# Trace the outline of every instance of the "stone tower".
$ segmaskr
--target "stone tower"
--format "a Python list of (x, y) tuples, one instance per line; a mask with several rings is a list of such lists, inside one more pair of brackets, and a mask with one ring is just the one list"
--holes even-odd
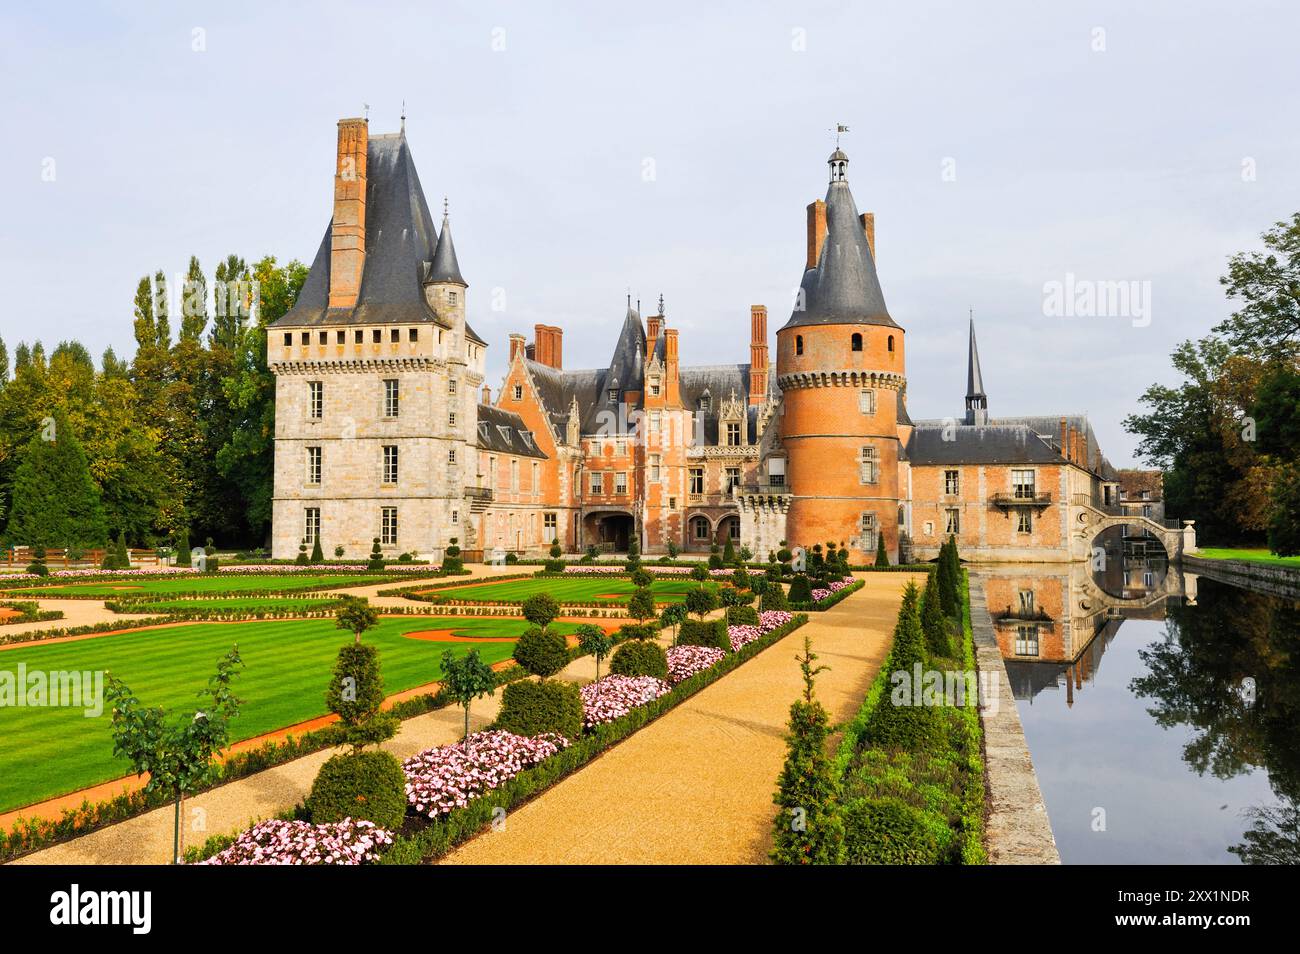
[(777, 380), (783, 396), (781, 439), (787, 453), (787, 479), (791, 493), (787, 522), (787, 539), (792, 546), (845, 542), (855, 563), (872, 559), (881, 533), (892, 561), (897, 558), (900, 505), (908, 495), (900, 459), (899, 422), (900, 393), (905, 387), (904, 330), (889, 316), (874, 264), (874, 217), (869, 213), (859, 216), (847, 179), (848, 156), (838, 148), (829, 158), (830, 182), (825, 200), (808, 206), (808, 255), (799, 295), (789, 320), (777, 332)]

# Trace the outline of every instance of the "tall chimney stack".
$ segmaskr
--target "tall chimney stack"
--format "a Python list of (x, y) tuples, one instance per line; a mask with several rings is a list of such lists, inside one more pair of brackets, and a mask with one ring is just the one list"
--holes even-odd
[(876, 258), (875, 231), (874, 213), (866, 212), (861, 214), (860, 218), (867, 240), (872, 259), (874, 264)]
[(331, 231), (331, 248), (329, 308), (351, 308), (356, 306), (364, 267), (365, 256), (368, 123), (364, 118), (340, 119), (338, 126), (334, 205)]
[(749, 386), (749, 405), (760, 406), (766, 402), (767, 396), (768, 361), (767, 324), (767, 310), (765, 305), (751, 305), (751, 330)]
[(665, 344), (665, 379), (664, 396), (665, 402), (670, 406), (680, 403), (678, 341), (678, 330), (673, 328), (665, 328), (663, 332)]
[(490, 386), (485, 384), (482, 388), (481, 397), (481, 404), (486, 405), (491, 405), (491, 390)]
[(827, 233), (827, 219), (826, 206), (824, 200), (816, 200), (807, 207), (807, 268), (815, 268), (818, 263), (822, 246)]
[(652, 315), (647, 317), (646, 352), (646, 361), (651, 360), (655, 352), (657, 340), (659, 338), (663, 325), (664, 319), (662, 315)]
[(509, 342), (509, 360), (513, 363), (517, 357), (524, 357), (526, 350), (526, 340), (524, 335), (516, 333), (511, 333), (508, 338)]

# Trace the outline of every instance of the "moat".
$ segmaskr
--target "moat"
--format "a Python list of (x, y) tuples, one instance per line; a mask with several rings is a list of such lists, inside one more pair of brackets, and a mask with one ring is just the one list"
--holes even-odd
[(1167, 566), (1162, 554), (1134, 554), (1114, 540), (1103, 571), (1087, 567), (989, 566), (972, 568), (984, 581), (988, 604), (1061, 858), (1065, 864), (1196, 863), (1300, 863), (1300, 734), (1293, 731), (1300, 718), (1300, 601), (1256, 592)]

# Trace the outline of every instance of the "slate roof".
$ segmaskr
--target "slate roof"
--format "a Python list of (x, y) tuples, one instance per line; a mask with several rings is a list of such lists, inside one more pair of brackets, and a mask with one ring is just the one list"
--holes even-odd
[(468, 286), (461, 275), (452, 239), (448, 216), (444, 214), (441, 231), (433, 256), (428, 278), (428, 282), (452, 282)]
[(541, 451), (519, 415), (490, 404), (479, 403), (477, 407), (477, 446), (483, 450), (526, 457), (545, 459), (547, 455)]
[[(608, 367), (599, 369), (559, 370), (528, 358), (525, 363), (552, 424), (558, 431), (567, 425), (571, 403), (575, 397), (583, 417), (579, 424), (580, 434), (594, 434), (607, 421), (609, 412), (617, 413), (617, 405), (609, 402), (609, 390), (617, 386), (621, 396), (625, 391), (644, 392), (646, 336), (639, 312), (629, 305)], [(748, 406), (749, 364), (728, 364), (679, 368), (679, 383), (682, 406), (697, 411), (700, 398), (707, 392), (710, 397), (710, 409), (703, 414), (705, 441), (717, 443), (720, 406), (733, 394), (747, 406), (748, 438), (751, 443), (757, 440), (757, 408)], [(767, 389), (769, 395), (776, 394), (775, 369), (770, 368)], [(657, 341), (655, 355), (663, 361), (664, 339), (662, 334)]]
[(984, 390), (973, 322), (971, 317), (969, 329), (968, 362), (968, 379), (966, 395), (968, 398), (975, 397), (987, 397)]
[(872, 255), (847, 180), (830, 182), (825, 200), (827, 209), (827, 235), (816, 267), (805, 271), (801, 282), (803, 310), (796, 308), (783, 328), (822, 324), (865, 324), (897, 326), (888, 313)]
[[(449, 325), (428, 307), (422, 286), (439, 249), (439, 234), (434, 225), (404, 132), (369, 136), (367, 149), (366, 254), (357, 305), (353, 308), (328, 308), (332, 236), (332, 220), (326, 230), (294, 307), (273, 324), (277, 327), (353, 324), (410, 324), (434, 322)], [(466, 334), (477, 343), (487, 344), (467, 325)], [(447, 250), (456, 275), (454, 249), (448, 239)]]
[(998, 425), (972, 426), (956, 424), (946, 428), (941, 422), (925, 422), (916, 425), (907, 444), (907, 456), (913, 465), (1049, 463), (1059, 462), (1060, 456), (1056, 450), (1027, 427), (1020, 425)]

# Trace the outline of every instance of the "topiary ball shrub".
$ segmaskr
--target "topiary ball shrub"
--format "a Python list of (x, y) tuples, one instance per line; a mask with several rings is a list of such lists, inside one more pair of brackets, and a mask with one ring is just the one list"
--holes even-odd
[(665, 651), (657, 643), (646, 640), (633, 640), (620, 645), (613, 655), (610, 665), (610, 673), (629, 676), (652, 676), (666, 681), (668, 676), (668, 665)]
[(564, 573), (566, 565), (564, 561), (560, 559), (551, 559), (544, 562), (544, 571), (548, 573)]
[(521, 636), (516, 644), (513, 657), (522, 667), (532, 674), (544, 679), (561, 671), (569, 663), (569, 655), (565, 638), (557, 633), (545, 631), (536, 626), (532, 626)]
[(711, 647), (727, 652), (731, 652), (731, 643), (725, 619), (703, 621), (687, 619), (680, 624), (677, 641), (679, 645), (690, 645)]
[(519, 557), (517, 553), (511, 551), (506, 553), (505, 560), (506, 564), (511, 565), (517, 564), (519, 561)]
[(874, 799), (862, 798), (852, 801), (846, 808), (844, 817), (846, 860), (850, 865), (934, 865), (942, 862), (951, 838), (951, 830), (944, 820), (893, 797)]
[(583, 712), (580, 690), (576, 684), (560, 681), (517, 680), (506, 685), (503, 691), (502, 706), (495, 727), (522, 736), (532, 736), (549, 732), (557, 733), (574, 742), (581, 736)]
[(649, 587), (653, 584), (654, 580), (653, 576), (646, 570), (638, 568), (631, 575), (631, 581), (634, 587), (641, 588)]
[(407, 806), (405, 787), (406, 780), (399, 761), (389, 753), (378, 749), (333, 756), (323, 764), (313, 784), (306, 805), (314, 824), (336, 823), (348, 818), (370, 821), (385, 829), (395, 830), (401, 826)]
[(812, 587), (806, 574), (799, 574), (794, 576), (787, 598), (790, 603), (812, 603)]
[(726, 621), (728, 625), (746, 625), (759, 626), (759, 621), (758, 611), (750, 605), (728, 607), (726, 614)]
[(537, 627), (546, 628), (560, 613), (561, 606), (550, 593), (542, 592), (529, 597), (522, 604), (521, 613), (527, 621)]

